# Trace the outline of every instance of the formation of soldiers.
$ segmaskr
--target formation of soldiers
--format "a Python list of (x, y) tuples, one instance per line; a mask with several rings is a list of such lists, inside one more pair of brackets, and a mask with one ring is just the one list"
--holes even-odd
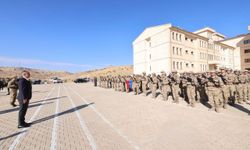
[(163, 71), (159, 76), (154, 73), (147, 75), (144, 72), (142, 75), (122, 76), (102, 76), (97, 79), (98, 86), (105, 88), (112, 88), (116, 90), (116, 91), (127, 92), (127, 93), (133, 91), (135, 95), (141, 94), (142, 93), (145, 97), (151, 93), (153, 99), (157, 97), (159, 92), (165, 102), (171, 95), (174, 103), (179, 103), (181, 96), (191, 107), (195, 107), (196, 103), (210, 104), (210, 109), (219, 112), (221, 108), (227, 109), (228, 104), (235, 105), (235, 103), (241, 104), (250, 100), (250, 71), (234, 71), (230, 69), (220, 68), (220, 71), (214, 71), (199, 73), (187, 72), (183, 73), (179, 73), (175, 71), (169, 74)]

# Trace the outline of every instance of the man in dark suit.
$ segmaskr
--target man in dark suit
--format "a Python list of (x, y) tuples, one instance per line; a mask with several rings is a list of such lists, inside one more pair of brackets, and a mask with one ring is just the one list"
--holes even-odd
[(22, 78), (19, 79), (18, 84), (19, 91), (17, 99), (18, 99), (20, 107), (19, 109), (18, 124), (18, 128), (21, 128), (30, 127), (31, 124), (25, 122), (25, 117), (29, 104), (29, 102), (32, 97), (32, 86), (30, 80), (29, 81), (30, 76), (30, 72), (29, 72), (26, 70), (25, 69), (22, 73)]

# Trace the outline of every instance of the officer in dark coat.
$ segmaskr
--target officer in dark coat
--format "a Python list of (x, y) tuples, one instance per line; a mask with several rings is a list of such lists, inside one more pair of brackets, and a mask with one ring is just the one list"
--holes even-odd
[(30, 73), (28, 71), (24, 70), (22, 73), (22, 79), (21, 77), (18, 83), (18, 85), (19, 91), (17, 99), (18, 99), (20, 107), (19, 109), (18, 124), (18, 128), (21, 128), (28, 127), (32, 124), (25, 122), (25, 117), (29, 104), (29, 102), (32, 97), (32, 87), (31, 83), (29, 79), (30, 77)]

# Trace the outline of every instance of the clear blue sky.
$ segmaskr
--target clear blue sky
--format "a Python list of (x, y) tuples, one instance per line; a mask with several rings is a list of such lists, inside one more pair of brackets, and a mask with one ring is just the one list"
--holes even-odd
[(194, 31), (203, 27), (208, 26), (229, 37), (248, 32), (247, 27), (250, 23), (250, 0), (236, 0), (232, 1), (216, 0), (182, 0), (175, 1), (161, 0), (62, 0), (0, 0), (0, 66), (21, 66), (37, 68), (50, 69), (65, 70), (73, 72), (86, 70), (111, 65), (127, 65), (133, 63), (132, 48), (132, 42), (146, 27), (168, 23), (178, 26), (189, 31)]

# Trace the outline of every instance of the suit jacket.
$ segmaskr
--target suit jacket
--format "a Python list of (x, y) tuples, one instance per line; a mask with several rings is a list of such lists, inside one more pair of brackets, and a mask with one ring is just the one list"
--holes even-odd
[(17, 98), (19, 100), (23, 100), (25, 99), (30, 100), (32, 97), (32, 86), (30, 81), (29, 81), (24, 78), (20, 78), (19, 82), (18, 80), (18, 84), (19, 92)]

